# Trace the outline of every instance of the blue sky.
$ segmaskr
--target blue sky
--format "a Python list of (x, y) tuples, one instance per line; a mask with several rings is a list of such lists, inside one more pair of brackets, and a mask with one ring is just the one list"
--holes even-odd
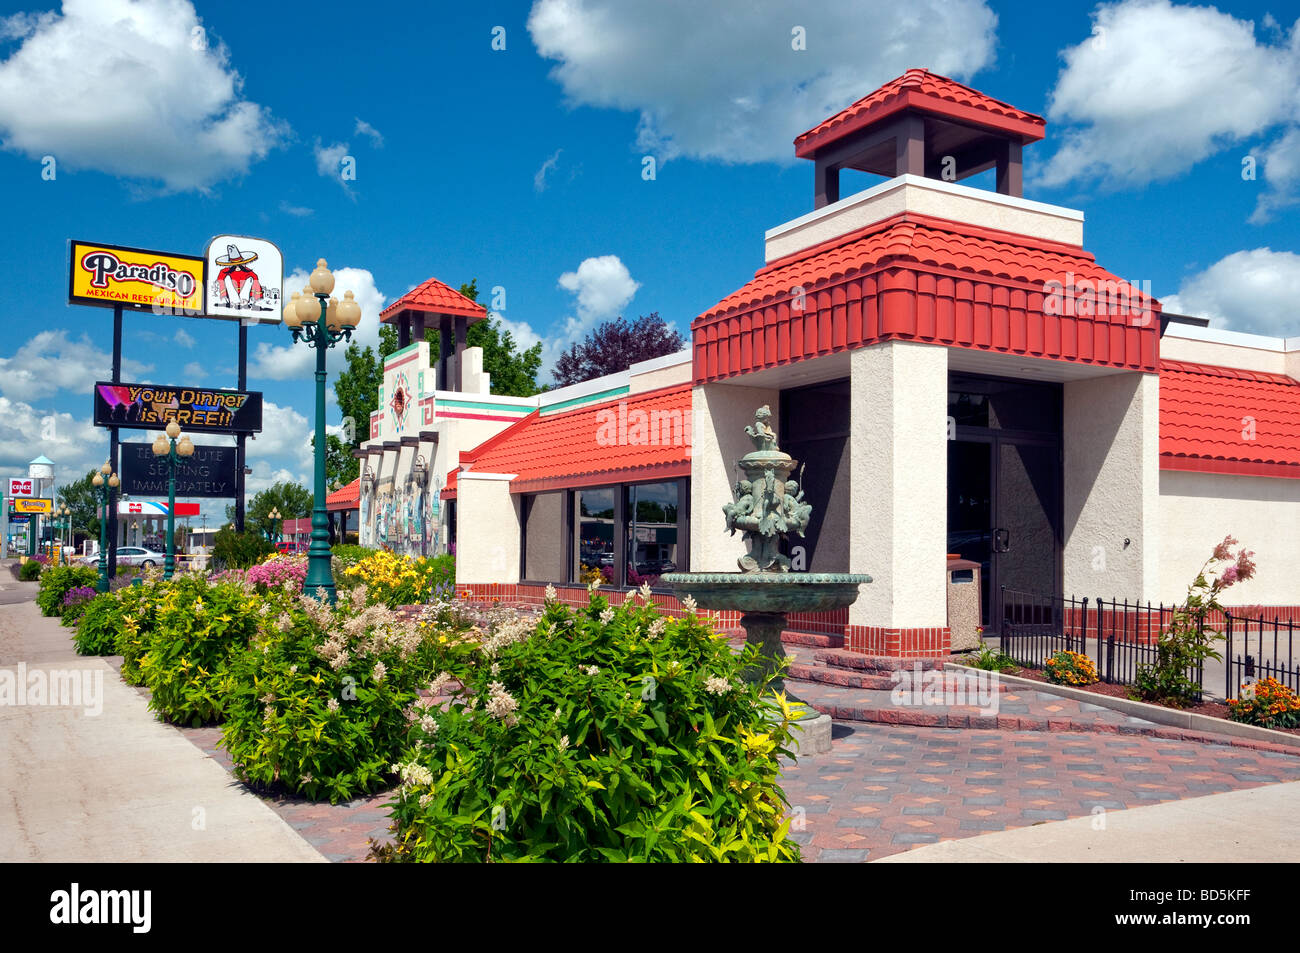
[[(0, 5), (0, 174), (8, 219), (0, 250), (16, 276), (0, 356), (0, 473), (21, 475), (29, 459), (44, 451), (68, 480), (106, 456), (107, 432), (90, 427), (90, 382), (107, 373), (112, 311), (66, 305), (67, 240), (77, 238), (199, 255), (215, 233), (259, 235), (282, 247), (288, 272), (305, 272), (322, 255), (365, 305), (363, 339), (374, 340), (378, 308), (429, 276), (505, 289), (504, 319), (526, 343), (542, 339), (549, 356), (602, 318), (656, 311), (682, 329), (761, 266), (763, 230), (811, 210), (812, 164), (792, 158), (795, 135), (912, 66), (927, 66), (1048, 119), (1046, 140), (1027, 149), (1026, 197), (1084, 210), (1086, 247), (1112, 272), (1150, 284), (1169, 309), (1210, 315), (1217, 326), (1294, 336), (1300, 182), (1300, 50), (1295, 11), (1267, 3), (1175, 4), (1160, 0), (1051, 4), (965, 0), (793, 3), (729, 0), (632, 4), (603, 0), (383, 5), (271, 3), (258, 8), (185, 0), (82, 0), (55, 5)], [(253, 491), (280, 477), (307, 480), (312, 389), (308, 349), (290, 350), (282, 327), (250, 329), (250, 385), (268, 400), (267, 431), (250, 445)], [(236, 326), (224, 321), (128, 315), (124, 348), (128, 379), (234, 387)], [(356, 180), (339, 178), (342, 155), (355, 160)], [(55, 157), (55, 179), (42, 178), (44, 156)], [(643, 178), (645, 155), (657, 161), (654, 179)], [(806, 49), (793, 49), (794, 28), (802, 26)], [(873, 183), (846, 177), (846, 193)]]

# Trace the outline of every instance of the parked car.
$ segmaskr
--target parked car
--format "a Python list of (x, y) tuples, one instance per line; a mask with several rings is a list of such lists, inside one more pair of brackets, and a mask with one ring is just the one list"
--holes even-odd
[[(117, 562), (119, 566), (137, 566), (142, 568), (163, 567), (166, 558), (165, 554), (143, 547), (124, 546), (117, 549)], [(98, 554), (83, 558), (84, 564), (93, 567), (98, 566)]]
[(283, 555), (294, 555), (306, 553), (309, 547), (305, 544), (293, 541), (281, 541), (275, 545), (277, 552)]

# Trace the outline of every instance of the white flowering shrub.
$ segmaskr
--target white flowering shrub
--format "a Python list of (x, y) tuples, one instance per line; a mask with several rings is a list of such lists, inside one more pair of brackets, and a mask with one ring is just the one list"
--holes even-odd
[(465, 632), (450, 631), (377, 605), (367, 605), (365, 587), (358, 587), (344, 596), (337, 610), (310, 596), (286, 591), (275, 592), (261, 603), (258, 628), (248, 647), (231, 665), (224, 684), (225, 710), (222, 745), (230, 751), (236, 776), (256, 786), (276, 786), (310, 798), (340, 802), (390, 785), (393, 765), (405, 748), (419, 688), (428, 682), (433, 671), (453, 664), (455, 654), (472, 649)]
[(786, 837), (786, 799), (779, 785), (780, 757), (791, 753), (790, 709), (740, 677), (757, 649), (735, 657), (726, 642), (693, 616), (677, 621), (661, 618), (645, 592), (614, 606), (594, 592), (587, 607), (576, 611), (551, 600), (540, 618), (497, 619), (477, 649), (442, 678), (457, 677), (465, 688), (447, 705), (424, 704), (413, 722), (413, 746), (394, 768), (401, 780), (392, 808), (395, 843), (374, 848), (377, 859), (393, 861), (798, 861), (798, 846)]

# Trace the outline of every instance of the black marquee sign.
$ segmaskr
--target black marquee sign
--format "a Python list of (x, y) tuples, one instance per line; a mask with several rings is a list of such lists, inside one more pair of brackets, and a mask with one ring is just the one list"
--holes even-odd
[(97, 382), (94, 386), (94, 422), (95, 426), (162, 431), (168, 421), (175, 420), (185, 431), (235, 434), (260, 432), (262, 428), (262, 393), (181, 386)]
[[(231, 498), (235, 496), (236, 481), (235, 446), (196, 445), (192, 457), (179, 457), (176, 469), (176, 496), (194, 498), (200, 497)], [(166, 498), (168, 491), (168, 465), (165, 457), (158, 457), (153, 453), (151, 444), (129, 442), (121, 444), (121, 462), (120, 471), (122, 491), (134, 497)]]

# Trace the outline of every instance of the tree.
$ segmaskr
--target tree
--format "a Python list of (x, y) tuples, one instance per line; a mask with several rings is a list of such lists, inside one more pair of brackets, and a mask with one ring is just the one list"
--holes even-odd
[(100, 520), (101, 494), (95, 490), (92, 482), (97, 470), (92, 470), (83, 478), (65, 486), (57, 492), (57, 503), (59, 507), (66, 505), (71, 511), (71, 521), (74, 534), (80, 534), (98, 540), (100, 531)]
[(624, 370), (632, 364), (680, 351), (687, 346), (686, 339), (674, 328), (662, 319), (656, 311), (629, 322), (623, 315), (613, 321), (607, 321), (593, 329), (582, 342), (575, 343), (560, 356), (553, 373), (556, 387), (578, 383)]
[[(282, 519), (289, 520), (310, 517), (314, 498), (311, 491), (300, 484), (291, 482), (277, 482), (254, 496), (246, 509), (245, 524), (246, 530), (264, 535), (271, 525), (267, 515), (273, 509), (278, 509)], [(226, 518), (233, 521), (234, 515), (233, 504), (226, 507)]]
[[(380, 329), (378, 350), (352, 343), (344, 352), (346, 367), (336, 379), (334, 389), (342, 417), (352, 419), (352, 432), (339, 441), (337, 450), (332, 435), (327, 441), (327, 479), (335, 486), (351, 482), (359, 473), (359, 462), (351, 456), (351, 450), (369, 437), (370, 414), (378, 408), (378, 393), (383, 381), (384, 358), (398, 349), (398, 334), (395, 326), (383, 325)], [(541, 343), (521, 351), (510, 332), (501, 327), (499, 320), (489, 318), (472, 325), (467, 331), (467, 346), (483, 348), (483, 369), (491, 375), (492, 392), (499, 395), (530, 396), (540, 392), (536, 377), (541, 365)], [(429, 343), (431, 361), (436, 362), (440, 354), (440, 337), (437, 328), (425, 328), (425, 340)], [(460, 293), (471, 300), (477, 300), (478, 290), (474, 280), (460, 287)]]

